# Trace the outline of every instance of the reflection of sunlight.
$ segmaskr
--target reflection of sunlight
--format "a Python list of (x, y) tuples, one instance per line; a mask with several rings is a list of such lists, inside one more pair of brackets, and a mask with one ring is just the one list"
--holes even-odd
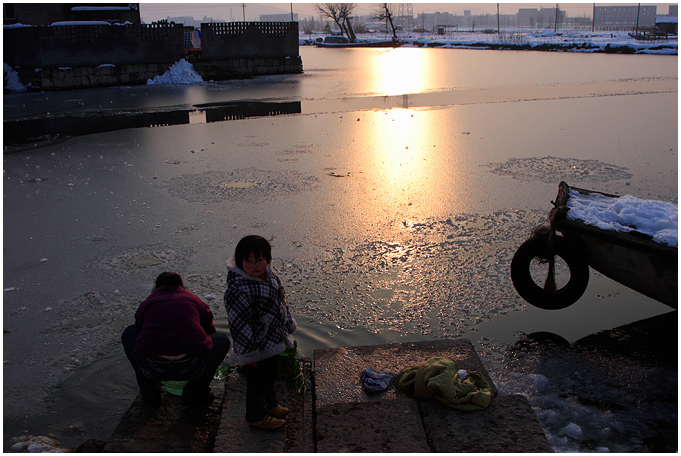
[(442, 125), (437, 122), (438, 117), (429, 112), (406, 109), (395, 109), (385, 112), (372, 114), (372, 122), (363, 123), (361, 143), (366, 145), (361, 158), (365, 168), (371, 170), (372, 186), (376, 191), (377, 201), (376, 213), (395, 209), (402, 211), (411, 206), (415, 209), (429, 213), (437, 213), (450, 190), (454, 177), (446, 171), (451, 165), (449, 158), (452, 154), (444, 154), (445, 150), (454, 145), (451, 137), (452, 125)]
[(375, 67), (376, 72), (375, 77), (377, 86), (380, 93), (387, 95), (411, 94), (423, 92), (427, 86), (427, 76), (430, 70), (428, 67), (428, 57), (432, 54), (422, 52), (418, 49), (402, 48), (399, 48), (382, 53), (380, 57), (379, 62)]
[(199, 110), (189, 111), (189, 123), (192, 124), (202, 123), (205, 124), (206, 122), (206, 114), (205, 110), (201, 109), (197, 109)]

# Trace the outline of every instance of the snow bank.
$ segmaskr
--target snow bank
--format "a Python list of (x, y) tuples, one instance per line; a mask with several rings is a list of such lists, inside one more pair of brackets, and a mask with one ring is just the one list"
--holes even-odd
[(186, 84), (196, 84), (204, 82), (201, 77), (194, 69), (192, 65), (182, 58), (181, 60), (176, 63), (172, 66), (162, 75), (157, 76), (147, 81), (147, 85), (163, 85)]
[(11, 445), (10, 452), (41, 453), (47, 452), (52, 453), (57, 453), (68, 452), (68, 450), (59, 446), (59, 442), (54, 437), (48, 436), (24, 436), (20, 437), (16, 437), (12, 439), (13, 444)]
[(3, 25), (3, 28), (5, 29), (24, 28), (28, 28), (32, 26), (28, 25), (27, 25), (19, 23), (14, 23), (16, 24), (11, 24)]
[(19, 81), (18, 74), (14, 71), (10, 65), (4, 63), (3, 65), (4, 89), (13, 92), (19, 92), (26, 91), (26, 87)]
[[(399, 35), (399, 39), (404, 42), (403, 47), (433, 47), (453, 49), (481, 49), (487, 46), (494, 47), (525, 46), (531, 49), (541, 49), (547, 46), (554, 50), (585, 53), (612, 51), (621, 48), (628, 48), (633, 52), (639, 54), (655, 54), (678, 55), (678, 39), (674, 37), (668, 40), (652, 41), (639, 41), (629, 36), (627, 32), (586, 32), (574, 30), (561, 30), (555, 31), (551, 29), (529, 31), (516, 29), (502, 29), (500, 34), (480, 32), (457, 32), (445, 35), (433, 35), (429, 33), (425, 33), (418, 35)], [(357, 38), (366, 39), (375, 39), (377, 35), (361, 34)], [(313, 45), (314, 41), (311, 36), (308, 40), (301, 40), (301, 45)]]
[(653, 241), (674, 247), (678, 247), (678, 207), (672, 203), (641, 199), (628, 195), (617, 198), (612, 198), (597, 194), (582, 194), (570, 189), (568, 204), (568, 219), (581, 220), (587, 224), (596, 226), (601, 229), (627, 232), (635, 230), (639, 232), (653, 236)]

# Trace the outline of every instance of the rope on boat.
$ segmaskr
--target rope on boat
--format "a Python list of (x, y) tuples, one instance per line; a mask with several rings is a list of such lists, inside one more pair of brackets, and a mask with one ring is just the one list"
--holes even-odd
[(557, 291), (555, 276), (555, 252), (556, 224), (558, 220), (565, 219), (568, 209), (566, 205), (568, 188), (566, 182), (561, 182), (559, 192), (558, 203), (551, 201), (554, 207), (550, 210), (546, 224), (535, 227), (530, 239), (547, 236), (547, 241), (544, 250), (537, 256), (541, 263), (548, 263), (548, 271), (546, 280), (544, 286), (545, 290), (553, 292)]

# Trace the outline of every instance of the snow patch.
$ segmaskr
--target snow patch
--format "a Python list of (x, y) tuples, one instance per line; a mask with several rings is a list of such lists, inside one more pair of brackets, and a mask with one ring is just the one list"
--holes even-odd
[(198, 84), (203, 82), (203, 80), (199, 74), (195, 71), (193, 66), (185, 60), (181, 59), (172, 66), (162, 75), (157, 76), (147, 81), (147, 85), (164, 85), (187, 84)]
[(596, 193), (592, 194), (582, 194), (570, 189), (568, 201), (568, 219), (584, 221), (586, 224), (593, 225), (601, 229), (628, 232), (635, 230), (653, 237), (653, 241), (674, 247), (678, 247), (678, 207), (672, 203), (641, 199), (628, 195), (617, 198), (611, 198)]
[(26, 87), (20, 82), (17, 72), (13, 70), (11, 66), (5, 63), (4, 62), (3, 66), (4, 88), (11, 92), (21, 92), (26, 91)]
[(575, 440), (581, 440), (583, 437), (583, 432), (580, 426), (572, 422), (563, 428), (563, 434)]

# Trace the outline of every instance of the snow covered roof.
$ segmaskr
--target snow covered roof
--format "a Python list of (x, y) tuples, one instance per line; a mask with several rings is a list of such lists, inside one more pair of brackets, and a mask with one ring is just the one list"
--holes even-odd
[(70, 8), (72, 12), (92, 11), (127, 11), (131, 10), (130, 6), (124, 6), (126, 7), (118, 6), (100, 6), (102, 7), (94, 6), (78, 6)]
[(52, 26), (61, 26), (84, 25), (111, 25), (109, 22), (105, 21), (58, 21), (60, 22), (55, 22), (49, 25)]
[(678, 23), (678, 17), (672, 16), (658, 16), (656, 19), (656, 23)]

